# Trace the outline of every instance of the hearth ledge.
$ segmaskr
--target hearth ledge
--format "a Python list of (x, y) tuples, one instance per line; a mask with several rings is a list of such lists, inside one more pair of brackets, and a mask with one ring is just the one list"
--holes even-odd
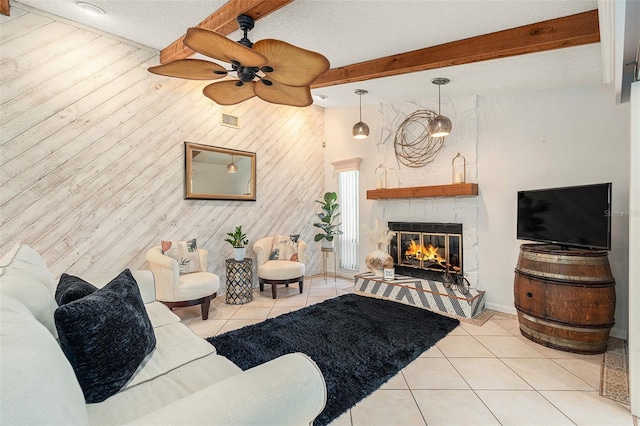
[(362, 273), (354, 276), (356, 293), (366, 296), (368, 295), (413, 306), (431, 311), (470, 319), (478, 316), (485, 309), (485, 291), (470, 289), (469, 294), (465, 295), (458, 291), (451, 288), (446, 288), (442, 282), (420, 279), (408, 276), (396, 275), (395, 280), (386, 280), (371, 273)]

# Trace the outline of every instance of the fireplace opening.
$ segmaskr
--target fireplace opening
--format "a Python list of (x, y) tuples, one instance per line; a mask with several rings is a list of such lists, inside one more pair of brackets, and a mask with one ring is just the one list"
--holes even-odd
[(394, 235), (390, 243), (389, 251), (394, 260), (394, 266), (398, 274), (427, 279), (441, 281), (443, 274), (448, 268), (449, 272), (462, 275), (463, 271), (462, 254), (462, 224), (437, 223), (390, 222), (387, 224)]

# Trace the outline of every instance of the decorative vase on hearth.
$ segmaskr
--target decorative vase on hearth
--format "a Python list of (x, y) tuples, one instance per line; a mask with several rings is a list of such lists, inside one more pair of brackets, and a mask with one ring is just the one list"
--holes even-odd
[(365, 263), (367, 267), (374, 275), (382, 277), (384, 269), (393, 268), (393, 258), (386, 252), (381, 249), (381, 244), (377, 244), (377, 249), (367, 255), (365, 259)]

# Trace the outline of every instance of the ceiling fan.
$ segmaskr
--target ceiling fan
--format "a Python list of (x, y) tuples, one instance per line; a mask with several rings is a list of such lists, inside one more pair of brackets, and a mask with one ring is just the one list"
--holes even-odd
[(300, 48), (280, 40), (268, 39), (258, 41), (254, 44), (247, 38), (247, 34), (254, 26), (254, 19), (246, 15), (240, 15), (236, 19), (240, 28), (244, 33), (243, 39), (235, 42), (214, 31), (197, 27), (189, 28), (183, 42), (186, 46), (199, 53), (217, 60), (230, 63), (232, 69), (226, 69), (217, 63), (198, 59), (183, 59), (148, 68), (150, 72), (165, 76), (198, 80), (209, 80), (225, 78), (229, 73), (235, 73), (237, 79), (227, 80), (210, 84), (203, 89), (203, 94), (220, 105), (230, 105), (239, 103), (256, 96), (263, 100), (271, 103), (303, 107), (313, 104), (309, 85), (329, 68), (329, 61), (321, 54)]

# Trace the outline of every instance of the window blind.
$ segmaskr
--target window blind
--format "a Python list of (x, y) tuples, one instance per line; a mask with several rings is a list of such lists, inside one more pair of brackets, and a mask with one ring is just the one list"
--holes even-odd
[(343, 233), (338, 239), (338, 251), (340, 254), (340, 268), (350, 270), (358, 270), (358, 258), (359, 236), (358, 228), (359, 206), (358, 196), (359, 192), (359, 171), (357, 170), (338, 172), (338, 199), (341, 209), (341, 216), (342, 222), (340, 228)]

